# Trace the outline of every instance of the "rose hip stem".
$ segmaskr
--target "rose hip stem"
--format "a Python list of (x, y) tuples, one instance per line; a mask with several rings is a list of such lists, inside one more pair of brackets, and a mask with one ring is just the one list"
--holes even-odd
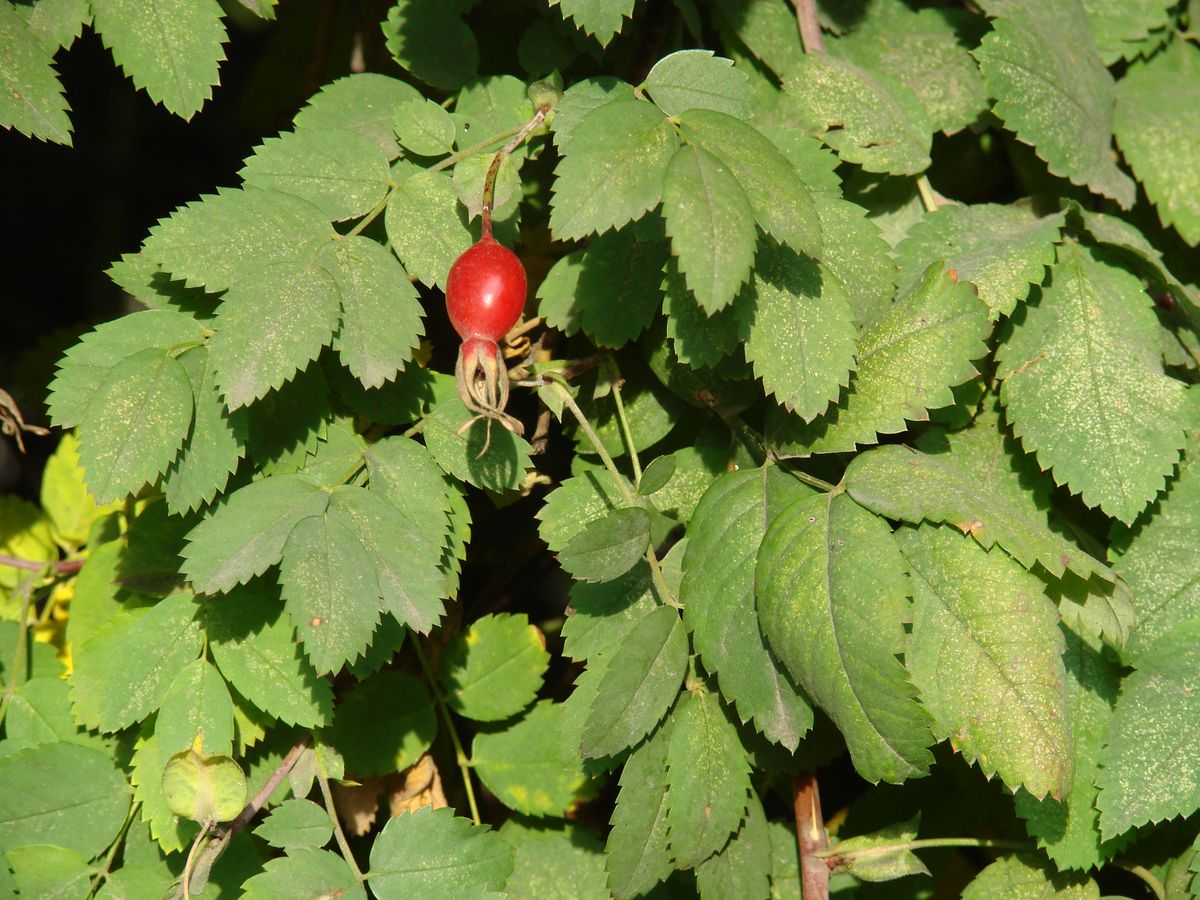
[(482, 198), (482, 240), (492, 239), (492, 213), (494, 201), (495, 185), (499, 169), (505, 157), (511, 154), (545, 118), (550, 108), (547, 104), (539, 107), (534, 115), (508, 143), (495, 154), (485, 177)]

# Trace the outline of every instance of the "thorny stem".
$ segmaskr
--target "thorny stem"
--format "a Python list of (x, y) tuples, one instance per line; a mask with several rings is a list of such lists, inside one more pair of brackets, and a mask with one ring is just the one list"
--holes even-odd
[(836, 846), (819, 852), (815, 855), (825, 858), (834, 867), (849, 859), (869, 859), (919, 849), (965, 847), (1026, 851), (1036, 849), (1035, 842), (1003, 839), (960, 837), (917, 839), (878, 844), (854, 850), (840, 851)]
[(818, 783), (814, 772), (806, 771), (793, 776), (793, 809), (796, 825), (799, 856), (801, 865), (802, 900), (827, 900), (830, 866), (820, 855), (829, 845), (821, 809)]
[(360, 884), (366, 880), (358, 865), (350, 848), (335, 807), (328, 779), (318, 747), (315, 756), (315, 773), (328, 815), (332, 824), (335, 838), (343, 857)]
[(609, 377), (618, 421), (624, 443), (629, 454), (634, 477), (634, 485), (639, 488), (642, 475), (642, 471), (621, 394), (621, 389), (623, 382), (615, 362), (609, 356), (605, 361), (605, 368)]
[(930, 213), (935, 212), (939, 209), (940, 205), (926, 176), (921, 174), (916, 180), (916, 186), (925, 211)]
[(23, 569), (31, 571), (41, 571), (48, 568), (52, 575), (69, 575), (77, 573), (85, 563), (84, 559), (73, 559), (50, 562), (31, 560), (0, 554), (0, 565)]
[(825, 52), (825, 48), (818, 18), (815, 0), (794, 0), (798, 24), (805, 53)]
[(473, 822), (477, 825), (482, 824), (474, 792), (469, 761), (459, 737), (444, 695), (421, 646), (420, 639), (414, 635), (412, 644), (419, 662), (427, 678), (437, 708), (442, 718), (451, 741), (463, 781), (466, 795)]
[(197, 859), (192, 871), (207, 871), (224, 850), (232, 836), (244, 828), (263, 808), (280, 783), (292, 769), (310, 742), (309, 736), (305, 736), (293, 746), (261, 788), (237, 816), (218, 836), (211, 840)]
[(482, 199), (482, 240), (489, 240), (492, 235), (492, 213), (496, 180), (503, 160), (515, 150), (533, 130), (541, 124), (549, 110), (549, 106), (540, 106), (534, 115), (512, 138), (507, 144), (496, 153), (485, 176)]

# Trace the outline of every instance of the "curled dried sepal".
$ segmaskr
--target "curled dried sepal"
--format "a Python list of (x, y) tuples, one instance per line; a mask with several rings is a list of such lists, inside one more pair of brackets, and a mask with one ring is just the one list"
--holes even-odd
[(457, 430), (461, 435), (480, 419), (488, 421), (488, 435), (480, 454), (485, 454), (490, 444), (490, 427), (494, 420), (510, 431), (519, 435), (524, 433), (523, 423), (505, 411), (509, 396), (509, 374), (497, 342), (483, 338), (471, 338), (462, 342), (456, 365), (456, 381), (460, 398), (467, 409), (476, 414)]

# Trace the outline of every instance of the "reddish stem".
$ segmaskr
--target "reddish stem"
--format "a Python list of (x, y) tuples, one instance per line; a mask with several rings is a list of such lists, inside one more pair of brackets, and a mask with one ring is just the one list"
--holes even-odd
[(51, 573), (56, 575), (73, 574), (79, 571), (85, 563), (85, 559), (75, 559), (52, 562), (46, 562), (31, 560), (0, 554), (0, 565), (32, 571), (40, 571), (49, 567)]
[(828, 888), (830, 869), (828, 861), (814, 854), (829, 847), (821, 809), (818, 784), (815, 774), (810, 771), (793, 776), (793, 801), (801, 869), (802, 894), (803, 900), (829, 900)]
[(549, 106), (541, 106), (534, 115), (507, 144), (496, 153), (486, 174), (483, 188), (481, 217), (482, 222), (481, 241), (492, 240), (492, 212), (494, 203), (495, 185), (499, 170), (505, 157), (511, 154), (545, 118), (549, 110)]
[(806, 53), (825, 52), (825, 48), (819, 22), (815, 0), (794, 0), (799, 28), (804, 49)]

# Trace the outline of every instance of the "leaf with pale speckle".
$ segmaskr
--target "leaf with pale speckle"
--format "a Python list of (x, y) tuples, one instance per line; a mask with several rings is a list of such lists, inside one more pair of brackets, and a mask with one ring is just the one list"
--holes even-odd
[(138, 88), (145, 90), (151, 99), (185, 120), (190, 120), (210, 97), (212, 87), (219, 83), (218, 66), (225, 58), (222, 45), (227, 39), (222, 10), (217, 0), (91, 0), (95, 28), (117, 62)]
[(969, 537), (942, 525), (900, 529), (895, 536), (911, 568), (913, 591), (913, 627), (906, 651), (907, 665), (925, 706), (934, 716), (934, 734), (950, 741), (968, 761), (976, 762), (987, 776), (997, 773), (1012, 790), (1023, 785), (1035, 798), (1065, 796), (1071, 785), (1074, 761), (1062, 656), (1063, 642), (1054, 605), (1045, 595), (1041, 582), (999, 549), (985, 550)]
[(0, 6), (0, 46), (5, 47), (0, 63), (0, 127), (14, 128), (22, 134), (70, 146), (72, 142), (68, 106), (62, 86), (54, 69), (52, 55), (26, 23), (19, 8), (9, 2)]
[(1100, 900), (1100, 889), (1090, 877), (1053, 872), (1036, 854), (1019, 853), (1003, 857), (984, 868), (962, 892), (962, 900)]
[(997, 352), (1002, 399), (1011, 426), (1027, 450), (1035, 452), (1040, 465), (1088, 503), (1124, 522), (1132, 522), (1162, 488), (1184, 445), (1184, 385), (1163, 374), (1152, 302), (1138, 279), (1099, 251), (1068, 244), (1060, 249), (1051, 284), (1037, 306), (1025, 306), (1026, 314)]

